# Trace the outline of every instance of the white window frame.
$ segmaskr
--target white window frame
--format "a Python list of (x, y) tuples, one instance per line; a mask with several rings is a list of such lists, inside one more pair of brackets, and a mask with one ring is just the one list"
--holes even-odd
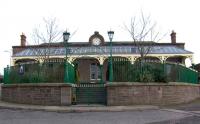
[[(91, 63), (90, 66), (90, 80), (100, 80), (101, 71), (100, 70), (100, 65), (99, 67), (98, 63)], [(92, 78), (92, 76), (94, 73), (94, 78)]]

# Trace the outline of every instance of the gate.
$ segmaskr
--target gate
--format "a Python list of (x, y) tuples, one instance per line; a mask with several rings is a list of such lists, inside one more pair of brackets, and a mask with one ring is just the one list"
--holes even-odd
[(75, 84), (73, 88), (73, 96), (75, 97), (74, 100), (74, 104), (106, 104), (106, 98), (107, 100), (106, 95), (107, 97), (106, 93), (106, 89), (104, 84), (101, 84), (97, 83), (99, 84), (95, 83), (97, 84), (91, 83), (81, 83), (79, 84)]

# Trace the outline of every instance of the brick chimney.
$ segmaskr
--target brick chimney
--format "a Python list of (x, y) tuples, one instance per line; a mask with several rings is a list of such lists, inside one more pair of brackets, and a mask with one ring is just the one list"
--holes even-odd
[(21, 36), (20, 34), (21, 40), (21, 46), (26, 46), (26, 37), (24, 33), (23, 32)]
[(171, 36), (171, 43), (174, 44), (176, 43), (176, 31), (175, 33), (173, 29), (172, 31)]

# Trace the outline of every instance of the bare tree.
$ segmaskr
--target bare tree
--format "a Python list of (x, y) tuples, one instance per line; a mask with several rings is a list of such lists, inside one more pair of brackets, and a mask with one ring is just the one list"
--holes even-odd
[(149, 54), (156, 42), (160, 41), (164, 36), (160, 37), (161, 33), (160, 32), (156, 30), (157, 23), (152, 21), (150, 17), (151, 16), (145, 16), (142, 11), (140, 17), (136, 17), (136, 16), (132, 18), (129, 26), (125, 25), (124, 24), (125, 30), (127, 30), (129, 32), (133, 40), (135, 47), (136, 45), (136, 50), (140, 55), (139, 61), (142, 62), (148, 54)]
[(47, 59), (48, 61), (51, 52), (50, 48), (52, 44), (58, 41), (62, 38), (62, 34), (57, 23), (57, 19), (54, 17), (50, 18), (43, 18), (43, 23), (35, 28), (33, 30), (33, 35), (32, 33), (33, 41), (34, 41), (36, 45), (40, 45), (40, 47), (34, 48), (33, 49), (33, 50), (36, 56), (37, 54), (37, 59), (45, 60)]
[(157, 23), (153, 21), (152, 21), (150, 16), (145, 16), (142, 11), (140, 17), (136, 17), (136, 16), (132, 18), (129, 26), (125, 25), (124, 25), (126, 30), (129, 32), (132, 38), (136, 49), (136, 53), (140, 54), (140, 58), (136, 60), (139, 62), (139, 66), (137, 66), (140, 70), (139, 77), (139, 81), (146, 82), (156, 81), (153, 75), (150, 70), (149, 71), (146, 65), (145, 67), (146, 58), (149, 53), (151, 53), (152, 50), (155, 50), (155, 46), (157, 42), (161, 40), (165, 35), (162, 35), (158, 30), (156, 26), (157, 26)]
[[(40, 46), (36, 48), (33, 48), (34, 54), (37, 55), (37, 59), (40, 60), (49, 60), (50, 55), (52, 50), (50, 49), (51, 47), (55, 42), (62, 41), (62, 36), (63, 30), (60, 29), (58, 24), (57, 22), (57, 18), (53, 17), (51, 18), (43, 18), (43, 23), (35, 28), (33, 30), (32, 38), (36, 45)], [(74, 30), (70, 36), (70, 39), (75, 35), (78, 30), (77, 28), (75, 31)]]

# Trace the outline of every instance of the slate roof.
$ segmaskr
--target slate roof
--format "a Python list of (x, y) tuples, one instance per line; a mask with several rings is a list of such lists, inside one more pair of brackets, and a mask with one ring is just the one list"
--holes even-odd
[[(48, 49), (42, 48), (28, 48), (20, 52), (13, 55), (13, 57), (18, 57), (31, 56), (46, 55), (44, 54), (48, 52), (49, 49), (50, 55), (58, 56), (59, 55), (65, 55), (66, 51), (67, 50), (63, 47), (53, 47)], [(68, 47), (68, 53), (72, 55), (92, 55), (109, 54), (110, 52), (109, 46), (88, 46), (84, 47)], [(149, 53), (147, 54), (193, 54), (193, 53), (184, 49), (174, 46), (168, 45), (164, 46), (160, 46), (156, 45), (158, 46), (152, 46)], [(115, 54), (139, 54), (139, 51), (136, 46), (113, 46), (112, 49), (112, 53)], [(149, 47), (143, 47), (146, 49)]]

